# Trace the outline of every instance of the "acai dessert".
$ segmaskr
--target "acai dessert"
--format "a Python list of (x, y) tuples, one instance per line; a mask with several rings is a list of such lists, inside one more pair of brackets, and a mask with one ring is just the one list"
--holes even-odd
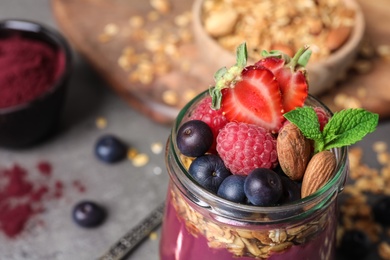
[(311, 55), (309, 47), (304, 46), (292, 58), (278, 51), (262, 52), (262, 59), (248, 66), (246, 44), (237, 47), (237, 63), (230, 68), (223, 68), (215, 73), (215, 85), (197, 96), (182, 109), (174, 123), (166, 148), (166, 164), (170, 177), (160, 245), (160, 260), (239, 259), (334, 259), (335, 250), (338, 194), (342, 191), (348, 172), (348, 160), (347, 147), (360, 140), (367, 134), (374, 131), (378, 122), (378, 116), (363, 109), (347, 109), (333, 113), (317, 99), (309, 95), (309, 79), (305, 67)]

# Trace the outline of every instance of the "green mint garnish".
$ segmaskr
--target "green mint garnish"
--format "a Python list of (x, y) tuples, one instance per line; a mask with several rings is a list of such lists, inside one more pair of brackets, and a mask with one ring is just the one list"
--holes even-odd
[(314, 140), (314, 148), (315, 152), (323, 151), (350, 145), (359, 141), (366, 135), (374, 131), (378, 123), (379, 118), (379, 114), (372, 113), (360, 108), (356, 109), (347, 109), (336, 112), (325, 126), (322, 132), (320, 131), (320, 127), (317, 116), (313, 108), (309, 107), (301, 107), (284, 114), (285, 118), (298, 127), (306, 138)]

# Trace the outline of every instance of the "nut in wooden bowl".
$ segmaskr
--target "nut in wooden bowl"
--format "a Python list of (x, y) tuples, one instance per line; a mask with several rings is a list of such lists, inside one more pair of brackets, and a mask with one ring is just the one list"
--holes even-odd
[(274, 0), (250, 0), (246, 1), (232, 0), (195, 0), (193, 6), (193, 27), (194, 35), (200, 54), (211, 69), (215, 71), (224, 66), (229, 67), (235, 63), (235, 51), (238, 45), (243, 42), (247, 42), (249, 63), (253, 63), (261, 58), (261, 50), (280, 50), (291, 56), (300, 48), (308, 44), (313, 53), (307, 67), (310, 86), (310, 93), (314, 95), (320, 94), (334, 85), (352, 64), (357, 53), (364, 34), (365, 23), (363, 14), (356, 0), (311, 1), (301, 0), (296, 1)]

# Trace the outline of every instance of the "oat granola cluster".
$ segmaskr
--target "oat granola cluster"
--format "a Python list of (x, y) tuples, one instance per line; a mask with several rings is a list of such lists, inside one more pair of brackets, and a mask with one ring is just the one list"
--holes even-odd
[(289, 249), (294, 245), (305, 244), (318, 236), (322, 233), (326, 235), (325, 242), (318, 250), (322, 260), (329, 259), (332, 253), (334, 232), (331, 221), (334, 217), (334, 206), (329, 207), (326, 211), (321, 214), (317, 214), (314, 218), (307, 222), (276, 228), (251, 229), (242, 227), (234, 227), (218, 223), (204, 216), (191, 206), (183, 197), (175, 187), (171, 191), (171, 202), (177, 213), (179, 219), (183, 221), (189, 233), (195, 236), (203, 236), (207, 239), (209, 248), (225, 248), (235, 256), (248, 256), (262, 259), (266, 259), (274, 253), (280, 253)]

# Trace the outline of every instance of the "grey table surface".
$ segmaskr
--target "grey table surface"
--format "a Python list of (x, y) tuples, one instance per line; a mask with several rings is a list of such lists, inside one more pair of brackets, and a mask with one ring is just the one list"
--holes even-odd
[[(53, 178), (61, 180), (65, 185), (64, 195), (61, 199), (45, 203), (46, 211), (32, 218), (45, 225), (30, 225), (16, 238), (10, 239), (0, 233), (0, 260), (17, 260), (21, 259), (44, 260), (95, 259), (106, 251), (112, 243), (138, 223), (154, 208), (164, 201), (168, 179), (165, 169), (164, 152), (158, 153), (152, 152), (151, 145), (156, 142), (164, 145), (169, 134), (169, 127), (155, 123), (133, 109), (113, 92), (86, 62), (78, 54), (74, 52), (74, 66), (62, 120), (60, 132), (52, 138), (38, 146), (22, 150), (12, 150), (0, 149), (0, 167), (9, 167), (16, 163), (26, 168), (31, 176), (39, 174), (34, 169), (40, 160), (48, 160), (53, 166)], [(136, 167), (128, 160), (112, 165), (106, 165), (97, 160), (93, 153), (95, 141), (105, 133), (115, 134), (140, 152), (148, 155), (149, 161), (144, 167)], [(37, 21), (54, 28), (58, 28), (52, 15), (49, 0), (0, 0), (0, 19), (16, 18)], [(95, 229), (83, 229), (74, 224), (71, 217), (71, 210), (75, 203), (85, 199), (89, 199), (99, 202), (108, 209), (109, 214), (105, 224)], [(146, 239), (127, 259), (148, 260), (158, 259), (158, 239)], [(67, 185), (77, 178), (86, 186), (86, 192), (82, 193), (73, 190)], [(105, 129), (96, 128), (95, 122), (98, 117), (105, 117), (108, 123)], [(159, 235), (159, 229), (155, 232)]]
[[(95, 259), (102, 254), (125, 233), (138, 223), (165, 199), (168, 177), (165, 170), (164, 153), (153, 153), (151, 147), (152, 143), (160, 143), (164, 145), (170, 130), (168, 126), (161, 125), (150, 120), (127, 105), (122, 99), (115, 95), (102, 79), (78, 54), (74, 53), (74, 66), (60, 131), (56, 136), (40, 145), (29, 149), (13, 151), (0, 148), (0, 167), (8, 167), (16, 163), (32, 171), (30, 175), (39, 174), (32, 170), (40, 160), (48, 160), (53, 166), (53, 178), (59, 179), (65, 183), (69, 183), (76, 179), (80, 180), (86, 187), (86, 193), (77, 192), (68, 187), (62, 199), (45, 203), (46, 211), (38, 216), (39, 223), (44, 225), (30, 225), (16, 238), (10, 239), (0, 233), (0, 260), (20, 260), (24, 259), (39, 260), (73, 260)], [(129, 160), (113, 165), (106, 165), (98, 161), (93, 154), (93, 149), (96, 139), (106, 133), (114, 133), (140, 152), (145, 153), (149, 156), (149, 163), (142, 167), (135, 167)], [(55, 28), (58, 28), (51, 13), (49, 0), (0, 0), (0, 19), (14, 18), (34, 20)], [(92, 199), (107, 207), (109, 214), (106, 222), (97, 229), (84, 229), (75, 225), (71, 218), (71, 211), (74, 204), (83, 199)], [(158, 243), (161, 230), (157, 229), (157, 239), (146, 239), (127, 259), (148, 260), (158, 259)], [(372, 143), (379, 140), (388, 140), (389, 123), (382, 124), (377, 134), (369, 136), (360, 144), (371, 150)], [(94, 123), (98, 117), (105, 117), (109, 123), (105, 129), (98, 129)], [(364, 160), (378, 167), (374, 153), (367, 152)], [(368, 259), (378, 259), (375, 254)]]

